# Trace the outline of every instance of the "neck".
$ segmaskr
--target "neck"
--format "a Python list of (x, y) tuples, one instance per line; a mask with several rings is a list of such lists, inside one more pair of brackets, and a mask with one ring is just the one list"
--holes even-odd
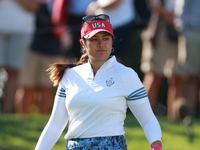
[(98, 70), (106, 61), (101, 61), (91, 60), (90, 58), (90, 61), (93, 71), (95, 77), (96, 73)]

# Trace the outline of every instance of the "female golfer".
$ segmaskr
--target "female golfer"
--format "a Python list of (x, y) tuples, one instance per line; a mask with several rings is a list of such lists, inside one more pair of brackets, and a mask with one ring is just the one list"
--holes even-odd
[(54, 84), (55, 85), (59, 85), (57, 91), (51, 116), (38, 141), (35, 150), (50, 150), (56, 143), (67, 124), (68, 124), (68, 130), (65, 136), (67, 143), (66, 150), (127, 150), (124, 127), (123, 127), (127, 109), (129, 107), (134, 116), (136, 117), (144, 131), (145, 135), (151, 146), (152, 150), (162, 150), (161, 143), (161, 128), (152, 110), (145, 90), (138, 76), (133, 69), (127, 67), (117, 62), (115, 56), (111, 56), (113, 40), (114, 36), (112, 26), (109, 22), (109, 16), (102, 14), (101, 15), (87, 16), (83, 17), (83, 25), (81, 31), (81, 38), (80, 43), (82, 46), (83, 55), (77, 63), (69, 64), (53, 64), (49, 69), (50, 77)]

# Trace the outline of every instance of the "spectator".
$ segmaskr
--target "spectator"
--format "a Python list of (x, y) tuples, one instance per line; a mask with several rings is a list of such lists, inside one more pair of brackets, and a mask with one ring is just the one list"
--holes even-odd
[(143, 84), (144, 84), (146, 90), (152, 107), (154, 111), (158, 101), (158, 95), (161, 84), (164, 78), (168, 79), (169, 86), (167, 100), (168, 116), (172, 117), (171, 116), (172, 111), (171, 108), (173, 107), (168, 105), (175, 99), (174, 86), (171, 84), (172, 80), (173, 72), (177, 59), (177, 41), (176, 37), (169, 36), (168, 31), (173, 28), (175, 32), (173, 21), (174, 19), (174, 0), (167, 0), (163, 1), (159, 0), (154, 0), (148, 3), (151, 8), (152, 8), (150, 20), (147, 28), (142, 31), (141, 38), (143, 43), (142, 52), (141, 65), (141, 69), (144, 74)]
[(101, 14), (106, 14), (110, 16), (111, 22), (113, 26), (113, 30), (115, 34), (116, 39), (114, 44), (113, 46), (115, 50), (113, 53), (117, 58), (118, 61), (122, 63), (124, 62), (126, 51), (129, 39), (130, 39), (130, 35), (131, 35), (134, 24), (135, 14), (135, 9), (134, 5), (133, 0), (106, 0), (108, 1), (102, 0), (98, 0), (94, 2), (91, 2), (86, 12), (87, 15), (91, 15), (96, 14), (94, 15)]
[[(65, 35), (68, 36), (69, 32), (71, 34), (72, 38), (72, 44), (70, 49), (66, 51), (68, 51), (68, 53), (66, 55), (69, 61), (72, 60), (74, 60), (74, 58), (80, 58), (81, 54), (80, 51), (80, 47), (79, 43), (80, 35), (81, 24), (80, 22), (83, 16), (85, 16), (85, 13), (88, 6), (90, 2), (94, 1), (96, 0), (64, 0), (65, 2), (62, 9), (64, 9), (64, 11), (67, 15), (67, 18), (65, 23), (68, 27), (67, 28), (67, 34), (64, 34), (63, 38), (66, 38)], [(63, 42), (63, 49), (65, 49), (65, 50), (68, 49), (68, 46), (65, 48), (65, 43), (67, 42)], [(68, 5), (66, 5), (66, 1), (68, 1)]]
[[(196, 106), (198, 93), (198, 79), (200, 66), (199, 58), (200, 54), (199, 54), (197, 38), (199, 27), (198, 25), (199, 21), (198, 15), (200, 14), (199, 9), (197, 8), (200, 4), (196, 1), (180, 1), (176, 0), (160, 1), (155, 0), (150, 3), (153, 8), (152, 15), (148, 28), (142, 32), (143, 47), (141, 69), (145, 74), (143, 82), (150, 100), (153, 109), (155, 109), (159, 88), (163, 78), (166, 77), (168, 78), (168, 89), (167, 108), (168, 118), (173, 120), (179, 118), (183, 119), (188, 116), (192, 117), (195, 113)], [(165, 19), (165, 21), (160, 21), (160, 18), (157, 17), (159, 16)], [(162, 7), (162, 5), (166, 7)]]
[[(176, 67), (178, 71), (179, 72), (175, 72), (175, 86), (176, 88), (180, 88), (181, 90), (182, 95), (177, 95), (176, 101), (172, 103), (176, 104), (177, 102), (182, 100), (181, 104), (179, 108), (179, 113), (181, 110), (185, 110), (189, 112), (187, 113), (183, 112), (183, 114), (180, 114), (183, 118), (186, 114), (190, 117), (194, 117), (195, 115), (198, 97), (198, 84), (200, 72), (200, 58), (199, 60), (200, 52), (200, 16), (199, 18), (200, 12), (200, 1), (198, 0), (184, 0), (180, 1), (176, 1), (176, 7), (177, 7), (175, 12), (176, 16), (175, 24), (177, 29), (180, 33), (180, 35), (178, 41), (178, 62)], [(177, 112), (176, 110), (173, 111)], [(184, 108), (186, 109), (181, 109)]]
[(51, 108), (53, 99), (53, 87), (51, 82), (48, 77), (46, 70), (50, 64), (57, 62), (64, 62), (64, 53), (60, 49), (60, 40), (54, 35), (55, 31), (55, 27), (52, 23), (51, 18), (51, 12), (48, 8), (50, 0), (49, 1), (45, 0), (40, 0), (40, 8), (37, 14), (36, 19), (36, 31), (34, 35), (34, 38), (32, 43), (31, 48), (27, 57), (23, 68), (20, 75), (20, 83), (19, 88), (16, 95), (16, 109), (18, 113), (27, 114), (31, 113), (31, 107), (35, 103), (37, 103), (39, 107), (39, 112), (42, 114), (46, 114), (50, 113)]
[(5, 84), (1, 111), (4, 113), (12, 113), (14, 109), (14, 96), (16, 91), (17, 85), (18, 75), (21, 68), (24, 62), (24, 58), (25, 58), (28, 51), (28, 48), (32, 39), (32, 34), (34, 30), (34, 22), (35, 14), (38, 9), (38, 5), (37, 0), (1, 0), (0, 3), (0, 59), (0, 69), (4, 67), (7, 72), (8, 78)]

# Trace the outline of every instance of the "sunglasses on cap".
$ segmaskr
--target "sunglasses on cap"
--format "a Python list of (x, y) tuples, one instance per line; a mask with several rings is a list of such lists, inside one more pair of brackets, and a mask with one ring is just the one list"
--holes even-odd
[(98, 20), (104, 20), (108, 22), (110, 22), (110, 19), (108, 15), (102, 14), (98, 14), (100, 15), (92, 15), (84, 16), (82, 19), (82, 24), (87, 23), (91, 21)]

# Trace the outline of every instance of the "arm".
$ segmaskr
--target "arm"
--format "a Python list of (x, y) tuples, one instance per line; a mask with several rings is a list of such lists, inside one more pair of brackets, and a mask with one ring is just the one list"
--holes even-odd
[[(52, 149), (55, 144), (59, 138), (67, 124), (69, 116), (68, 115), (65, 105), (65, 98), (57, 96), (59, 95), (57, 94), (55, 100), (51, 116), (40, 137), (36, 146), (35, 150), (48, 150)], [(59, 87), (57, 93), (61, 93), (60, 92), (60, 89)]]
[(97, 1), (98, 8), (105, 9), (111, 9), (116, 7), (120, 4), (122, 0), (106, 0), (108, 1), (104, 1), (100, 2), (102, 1)]
[(99, 0), (92, 2), (89, 4), (87, 9), (86, 12), (87, 15), (91, 15), (94, 14), (95, 11), (100, 8), (101, 9), (112, 9), (116, 7), (120, 4), (122, 0), (114, 0), (100, 1), (102, 0), (98, 1)]
[(161, 146), (161, 129), (159, 124), (151, 108), (148, 98), (147, 97), (139, 100), (128, 101), (128, 105), (131, 111), (134, 115), (140, 124), (144, 131), (145, 135), (151, 146)]
[(163, 7), (161, 6), (160, 1), (158, 1), (152, 0), (154, 1), (150, 1), (148, 2), (150, 7), (151, 7), (153, 11), (157, 12), (160, 16), (166, 20), (167, 20), (168, 23), (172, 25), (175, 23), (173, 23), (174, 21), (174, 17), (175, 19), (174, 13), (173, 13), (169, 11)]
[(162, 150), (161, 143), (161, 139), (162, 135), (160, 126), (157, 119), (154, 114), (151, 108), (147, 94), (143, 85), (138, 76), (136, 72), (133, 72), (127, 79), (127, 88), (126, 86), (127, 94), (126, 96), (127, 104), (133, 114), (136, 118), (143, 129), (143, 130), (148, 141), (152, 148), (153, 149), (153, 147), (151, 146), (159, 146), (159, 149), (155, 148), (154, 149), (155, 150)]
[(154, 10), (158, 12), (160, 16), (166, 19), (169, 23), (173, 25), (174, 17), (175, 17), (173, 13), (160, 6), (153, 6)]
[(39, 5), (37, 1), (38, 0), (17, 0), (18, 3), (26, 10), (30, 12), (34, 12), (34, 13), (38, 11), (39, 7)]

